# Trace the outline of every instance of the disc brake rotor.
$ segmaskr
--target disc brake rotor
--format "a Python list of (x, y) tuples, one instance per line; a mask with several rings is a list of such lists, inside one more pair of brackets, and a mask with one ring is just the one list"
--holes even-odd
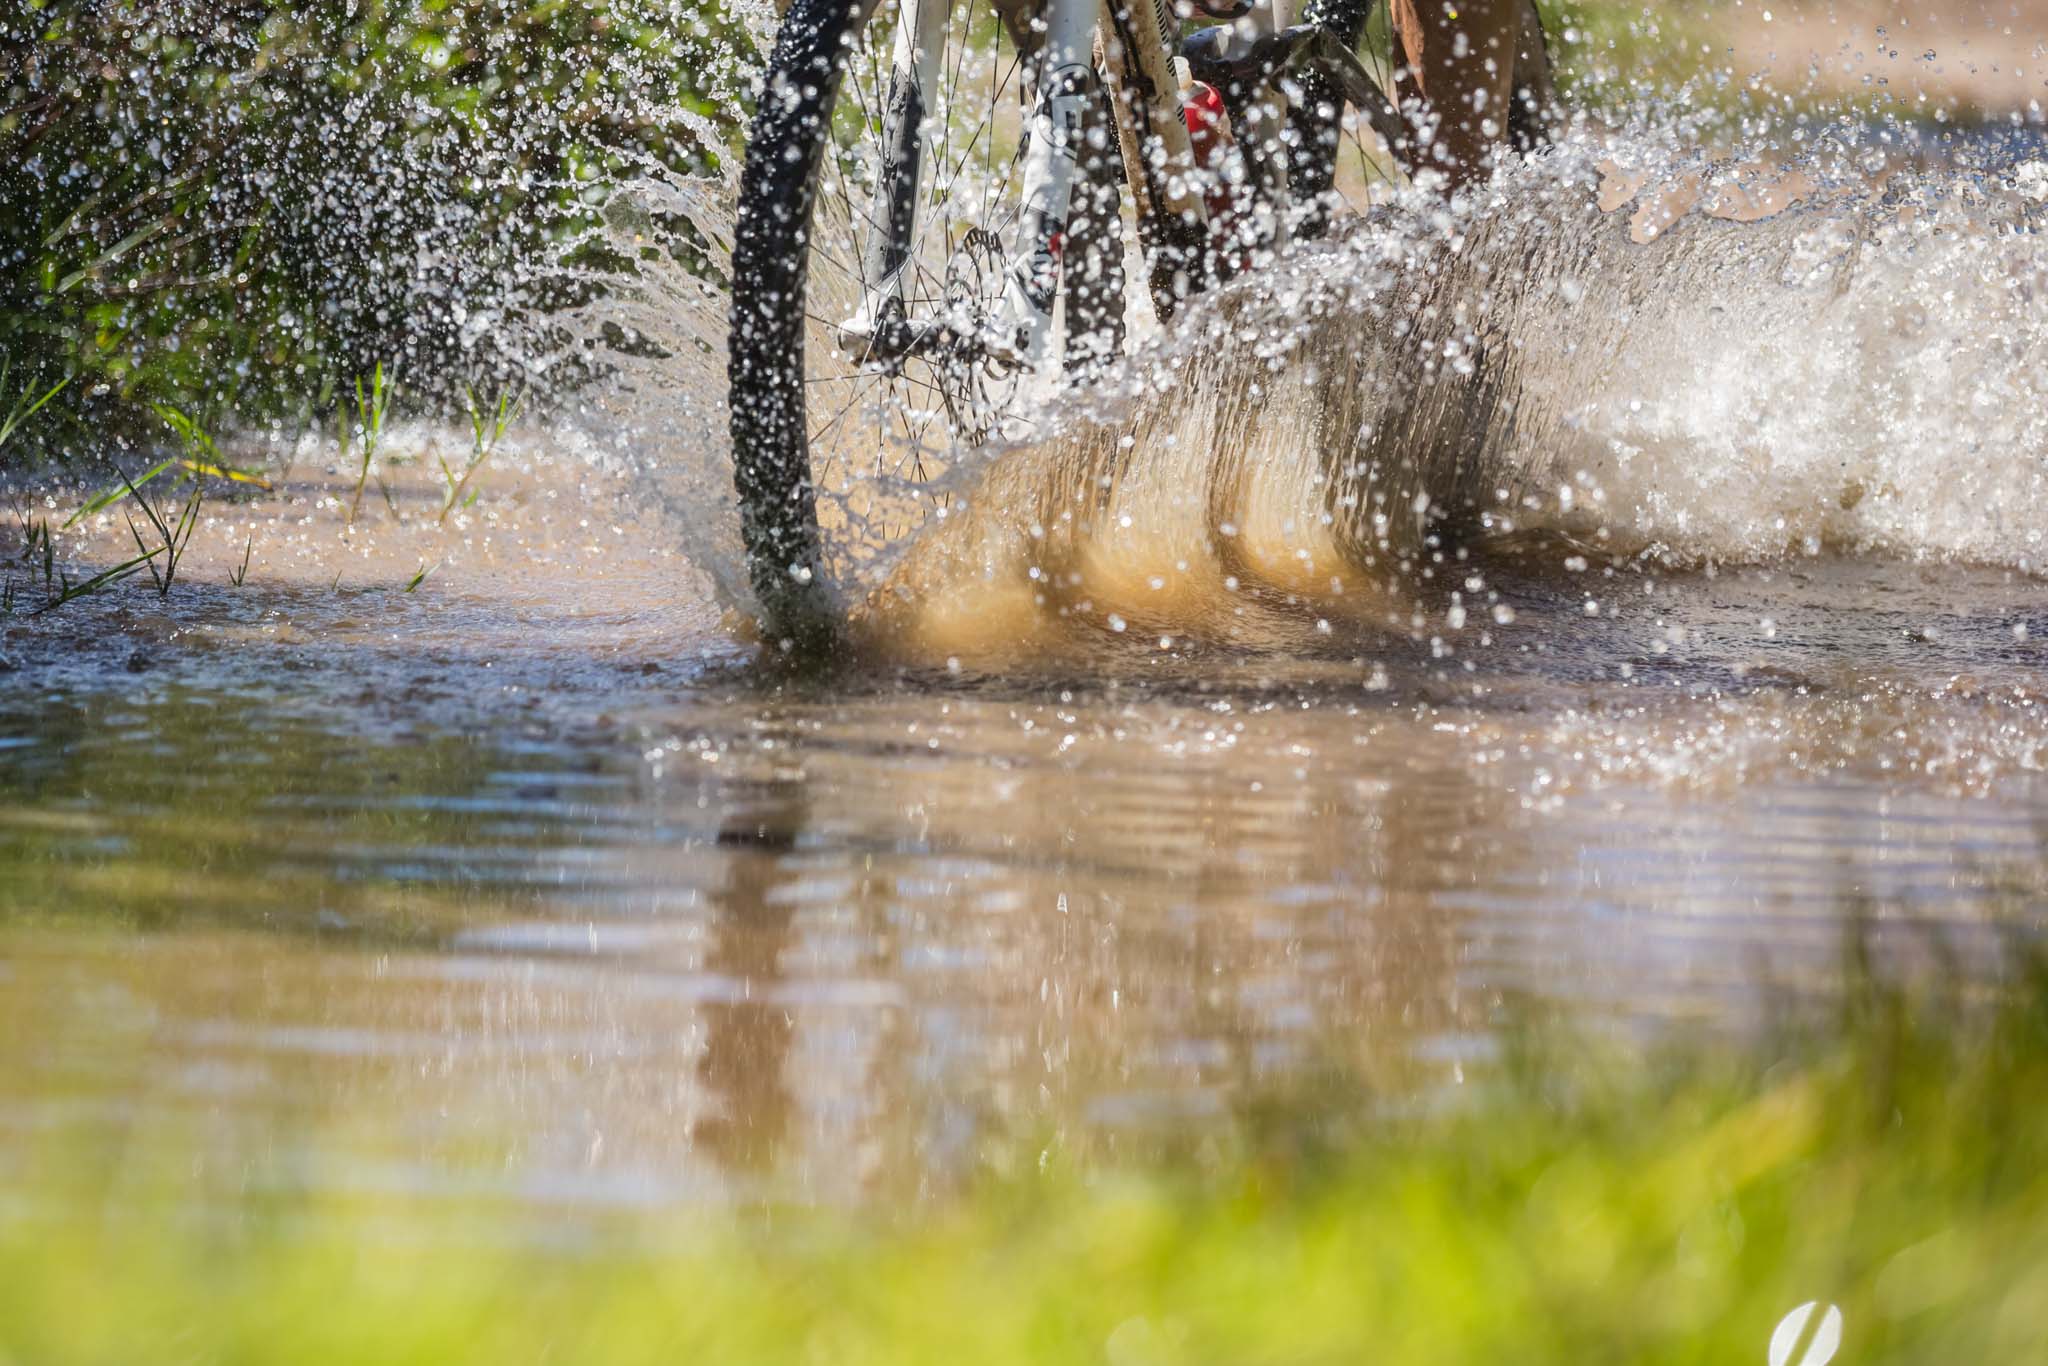
[[(932, 357), (932, 367), (956, 437), (968, 444), (981, 445), (999, 430), (1014, 402), (1024, 379), (1024, 370), (987, 353), (980, 345), (971, 343)], [(945, 282), (947, 314), (970, 337), (978, 335), (999, 310), (1005, 283), (1006, 254), (996, 233), (977, 226), (968, 230), (948, 263)]]

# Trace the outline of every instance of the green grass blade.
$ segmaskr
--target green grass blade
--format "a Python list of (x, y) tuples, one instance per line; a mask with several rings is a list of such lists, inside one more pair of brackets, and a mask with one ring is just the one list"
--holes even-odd
[(65, 582), (59, 596), (36, 610), (32, 615), (41, 615), (61, 607), (69, 602), (88, 595), (112, 583), (133, 575), (163, 552), (159, 547), (105, 571), (75, 586)]
[(140, 478), (130, 482), (124, 474), (120, 487), (110, 487), (93, 496), (63, 524), (61, 529), (69, 529), (84, 518), (105, 509), (147, 484), (167, 470), (180, 463), (178, 457), (168, 457), (144, 472)]

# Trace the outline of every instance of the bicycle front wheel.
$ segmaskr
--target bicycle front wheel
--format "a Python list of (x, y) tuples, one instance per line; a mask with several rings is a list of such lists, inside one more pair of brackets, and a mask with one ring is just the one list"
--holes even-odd
[[(1019, 401), (1033, 378), (1018, 360), (984, 344), (984, 321), (995, 314), (1021, 246), (1024, 114), (1040, 77), (1029, 0), (794, 0), (776, 40), (747, 149), (733, 252), (730, 393), (736, 483), (751, 580), (763, 615), (782, 639), (807, 648), (830, 639), (832, 607), (823, 585), (828, 572), (856, 573), (946, 500), (944, 475), (962, 449), (998, 435), (1029, 435), (1030, 420)], [(1093, 128), (1065, 239), (1068, 352), (1111, 349), (1121, 322), (1121, 244), (1113, 177), (1114, 136)]]

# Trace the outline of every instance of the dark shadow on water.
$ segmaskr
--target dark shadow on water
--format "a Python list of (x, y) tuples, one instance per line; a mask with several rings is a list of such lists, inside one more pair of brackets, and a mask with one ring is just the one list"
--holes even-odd
[(801, 876), (788, 862), (797, 849), (810, 812), (803, 782), (777, 783), (732, 813), (719, 828), (715, 844), (729, 855), (724, 888), (713, 897), (712, 943), (704, 959), (705, 969), (732, 984), (727, 996), (704, 1005), (706, 1042), (696, 1070), (719, 1106), (719, 1113), (697, 1121), (691, 1138), (727, 1168), (756, 1173), (775, 1167), (795, 1103), (784, 1075), (796, 1026), (789, 1004), (774, 989), (785, 981), (782, 958), (792, 942), (793, 900), (779, 895)]

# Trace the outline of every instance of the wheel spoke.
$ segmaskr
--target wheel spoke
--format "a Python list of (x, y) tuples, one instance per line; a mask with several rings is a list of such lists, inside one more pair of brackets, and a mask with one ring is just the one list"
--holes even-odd
[[(881, 283), (867, 274), (886, 204), (879, 149), (893, 59), (886, 50), (908, 0), (885, 6), (871, 22), (847, 68), (837, 107), (821, 119), (830, 140), (807, 250), (818, 267), (805, 326), (815, 326), (800, 389), (823, 414), (807, 424), (818, 484), (836, 499), (854, 493), (869, 477), (889, 481), (864, 514), (891, 531), (915, 512), (899, 502), (912, 491), (892, 481), (926, 484), (951, 464), (953, 443), (977, 444), (1000, 432), (1035, 432), (1039, 424), (1011, 411), (1025, 377), (984, 360), (935, 347), (884, 365), (866, 358), (862, 343), (839, 332), (844, 320), (825, 316), (845, 306), (841, 291), (852, 286), (863, 299)], [(994, 316), (1005, 284), (1009, 249), (1022, 213), (1019, 176), (1024, 146), (1007, 152), (997, 146), (1031, 69), (1000, 20), (977, 32), (973, 2), (951, 6), (949, 41), (954, 47), (937, 62), (939, 88), (927, 92), (927, 124), (920, 132), (923, 168), (906, 264), (897, 292), (908, 326), (922, 329), (962, 315), (960, 326)], [(916, 498), (926, 508), (946, 506), (951, 496), (926, 487)]]

